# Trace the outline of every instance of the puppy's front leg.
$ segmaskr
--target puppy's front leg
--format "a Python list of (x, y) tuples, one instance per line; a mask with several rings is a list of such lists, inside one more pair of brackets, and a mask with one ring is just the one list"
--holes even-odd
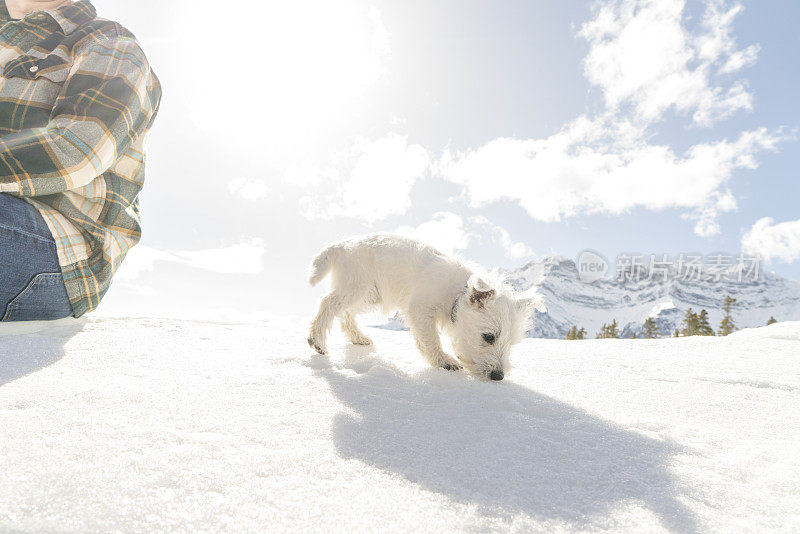
[(455, 358), (445, 353), (442, 348), (438, 331), (436, 325), (433, 310), (422, 308), (410, 309), (407, 315), (409, 326), (416, 342), (417, 347), (425, 358), (432, 366), (443, 368), (447, 370), (460, 370), (462, 367)]

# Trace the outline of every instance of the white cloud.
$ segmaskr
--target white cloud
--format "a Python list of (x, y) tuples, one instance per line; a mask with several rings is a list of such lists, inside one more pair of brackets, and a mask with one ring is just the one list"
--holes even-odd
[(437, 212), (432, 219), (415, 227), (407, 226), (400, 226), (395, 233), (421, 241), (448, 255), (453, 256), (458, 252), (465, 250), (476, 236), (464, 230), (463, 219), (454, 213), (446, 212)]
[(490, 243), (500, 247), (506, 257), (510, 259), (518, 259), (531, 256), (535, 253), (522, 242), (514, 242), (507, 230), (494, 224), (485, 217), (470, 217), (466, 223), (459, 215), (449, 212), (437, 212), (432, 219), (415, 227), (407, 226), (400, 226), (395, 233), (416, 239), (429, 245), (450, 256), (456, 256), (460, 252), (465, 250), (473, 243)]
[(695, 43), (701, 60), (719, 65), (719, 73), (730, 74), (755, 63), (760, 49), (759, 45), (751, 45), (743, 49), (738, 49), (735, 40), (732, 36), (734, 19), (743, 11), (743, 6), (739, 3), (735, 3), (728, 8), (723, 0), (709, 0), (707, 4), (703, 19), (703, 26), (706, 31), (698, 36)]
[(635, 208), (654, 210), (676, 208), (692, 210), (684, 217), (696, 221), (695, 232), (703, 237), (719, 233), (718, 214), (736, 209), (736, 199), (725, 186), (736, 169), (756, 169), (758, 152), (775, 149), (778, 143), (789, 138), (782, 130), (770, 131), (764, 128), (742, 132), (737, 138), (698, 143), (679, 155), (669, 145), (652, 143), (653, 127), (669, 109), (691, 113), (694, 123), (703, 125), (752, 107), (752, 97), (742, 80), (731, 81), (727, 87), (711, 83), (714, 68), (730, 74), (755, 60), (759, 48), (738, 49), (731, 35), (733, 18), (742, 10), (738, 3), (729, 8), (720, 0), (709, 1), (700, 30), (692, 33), (684, 26), (684, 0), (661, 0), (655, 3), (637, 0), (613, 0), (600, 5), (593, 20), (581, 27), (580, 34), (591, 46), (584, 63), (586, 78), (604, 92), (606, 109), (595, 116), (581, 116), (566, 124), (558, 133), (542, 139), (498, 138), (479, 148), (457, 152), (446, 151), (436, 170), (446, 179), (462, 186), (472, 207), (507, 199), (518, 203), (535, 220), (556, 221), (575, 215), (597, 213), (620, 214)]
[(115, 280), (123, 281), (136, 280), (143, 272), (152, 272), (157, 261), (175, 262), (179, 260), (171, 253), (140, 244), (136, 246), (128, 252), (122, 264), (118, 269), (115, 275)]
[(182, 262), (199, 269), (228, 274), (259, 274), (263, 269), (263, 258), (265, 251), (263, 239), (253, 238), (241, 243), (221, 248), (184, 251), (178, 251), (173, 254)]
[(476, 150), (445, 154), (439, 171), (448, 179), (464, 187), (471, 205), (478, 206), (505, 199), (517, 201), (533, 219), (550, 222), (581, 213), (604, 213), (619, 214), (636, 207), (658, 210), (673, 207), (703, 210), (709, 215), (735, 208), (735, 203), (723, 188), (735, 169), (756, 167), (755, 154), (759, 151), (773, 148), (784, 136), (762, 129), (743, 133), (737, 140), (695, 145), (680, 157), (667, 145), (651, 145), (643, 141), (608, 143), (604, 138), (614, 125), (604, 126), (602, 122), (580, 118), (555, 135), (545, 139), (497, 139)]
[(269, 194), (271, 190), (263, 179), (258, 179), (238, 178), (229, 182), (228, 186), (229, 192), (233, 195), (239, 196), (247, 200), (256, 200), (264, 198)]
[(350, 150), (337, 156), (336, 160), (321, 168), (307, 165), (288, 170), (285, 180), (304, 186), (313, 185), (316, 190), (314, 195), (303, 198), (303, 214), (310, 219), (330, 219), (334, 217), (350, 217), (372, 222), (394, 215), (405, 213), (410, 205), (410, 194), (415, 182), (425, 175), (430, 165), (430, 161), (427, 151), (419, 145), (409, 145), (406, 137), (394, 133), (374, 141), (359, 139)]
[(744, 252), (758, 255), (767, 260), (779, 258), (787, 262), (800, 261), (800, 220), (777, 223), (771, 218), (762, 218), (756, 222), (750, 230), (742, 237), (742, 248)]
[(720, 226), (717, 218), (720, 213), (735, 211), (739, 205), (729, 190), (723, 192), (715, 193), (716, 200), (710, 199), (705, 206), (691, 213), (684, 214), (682, 218), (696, 221), (694, 230), (697, 235), (703, 237), (710, 237), (720, 233)]
[(603, 90), (608, 108), (615, 110), (626, 104), (633, 106), (636, 118), (645, 121), (656, 121), (670, 108), (685, 112), (693, 112), (693, 121), (704, 126), (742, 109), (752, 110), (752, 96), (740, 80), (726, 88), (714, 84), (711, 79), (715, 69), (725, 73), (732, 73), (755, 61), (758, 51), (757, 45), (739, 51), (731, 35), (733, 20), (742, 9), (738, 2), (728, 9), (721, 0), (709, 0), (700, 32), (689, 32), (684, 23), (684, 0), (660, 0), (656, 2), (637, 0), (617, 0), (602, 4), (593, 20), (583, 25), (579, 34), (589, 42), (590, 50), (584, 61), (585, 75), (589, 81)]
[(183, 251), (169, 251), (156, 249), (145, 245), (138, 245), (129, 251), (122, 265), (116, 274), (115, 279), (122, 281), (129, 281), (137, 279), (143, 272), (154, 272), (156, 262), (164, 262), (188, 265), (194, 268), (227, 274), (259, 274), (263, 269), (264, 243), (262, 239), (252, 238), (241, 243), (226, 247), (219, 248)]
[(479, 216), (471, 219), (474, 223), (488, 232), (492, 241), (500, 245), (503, 249), (505, 256), (510, 259), (519, 259), (529, 257), (535, 255), (534, 251), (523, 242), (514, 242), (509, 233), (505, 228), (492, 224), (486, 217)]

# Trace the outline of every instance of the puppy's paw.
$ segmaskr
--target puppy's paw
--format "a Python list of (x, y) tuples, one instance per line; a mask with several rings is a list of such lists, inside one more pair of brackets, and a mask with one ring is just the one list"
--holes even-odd
[(451, 371), (459, 371), (463, 369), (463, 366), (456, 360), (450, 357), (441, 358), (439, 363), (439, 367), (446, 370)]
[(319, 346), (316, 342), (312, 337), (308, 337), (307, 341), (310, 347), (314, 349), (317, 353), (321, 355), (325, 355), (327, 354), (327, 350), (323, 347)]
[(360, 336), (356, 337), (351, 340), (353, 344), (357, 345), (368, 346), (373, 344), (372, 340), (368, 337), (364, 336)]

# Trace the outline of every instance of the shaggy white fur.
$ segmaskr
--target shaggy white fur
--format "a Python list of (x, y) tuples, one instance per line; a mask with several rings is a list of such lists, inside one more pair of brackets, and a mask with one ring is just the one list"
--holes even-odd
[[(331, 274), (331, 292), (321, 300), (318, 313), (312, 324), (308, 344), (321, 354), (327, 354), (326, 339), (334, 319), (339, 318), (345, 335), (352, 343), (366, 345), (372, 342), (357, 326), (356, 315), (380, 306), (386, 314), (399, 310), (405, 317), (419, 350), (431, 365), (450, 370), (466, 368), (477, 378), (501, 380), (509, 369), (509, 354), (513, 345), (523, 339), (530, 314), (530, 303), (526, 300), (515, 300), (499, 283), (492, 287), (459, 262), (420, 242), (399, 236), (386, 234), (357, 237), (330, 245), (313, 260), (310, 277), (312, 286)], [(450, 337), (456, 358), (449, 355), (442, 349), (439, 335), (440, 329)]]

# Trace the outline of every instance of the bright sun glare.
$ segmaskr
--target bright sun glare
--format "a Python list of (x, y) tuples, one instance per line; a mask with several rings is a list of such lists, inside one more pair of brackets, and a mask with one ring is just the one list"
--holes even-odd
[[(389, 54), (388, 37), (377, 8), (358, 5), (354, 2), (330, 2), (323, 0), (302, 0), (290, 2), (272, 2), (256, 5), (237, 18), (236, 24), (225, 25), (213, 24), (211, 19), (218, 20), (218, 14), (208, 10), (188, 10), (192, 17), (186, 29), (189, 37), (182, 42), (191, 52), (184, 55), (195, 63), (186, 67), (190, 73), (208, 73), (210, 65), (215, 75), (204, 75), (196, 80), (195, 100), (188, 104), (197, 112), (192, 114), (198, 127), (211, 130), (223, 125), (227, 131), (238, 131), (237, 139), (248, 138), (277, 152), (301, 148), (318, 136), (328, 133), (351, 112), (366, 89), (385, 72)], [(226, 113), (209, 124), (206, 104), (221, 98), (226, 102)], [(224, 33), (208, 37), (207, 27), (215, 27)], [(220, 68), (230, 74), (217, 75)]]

